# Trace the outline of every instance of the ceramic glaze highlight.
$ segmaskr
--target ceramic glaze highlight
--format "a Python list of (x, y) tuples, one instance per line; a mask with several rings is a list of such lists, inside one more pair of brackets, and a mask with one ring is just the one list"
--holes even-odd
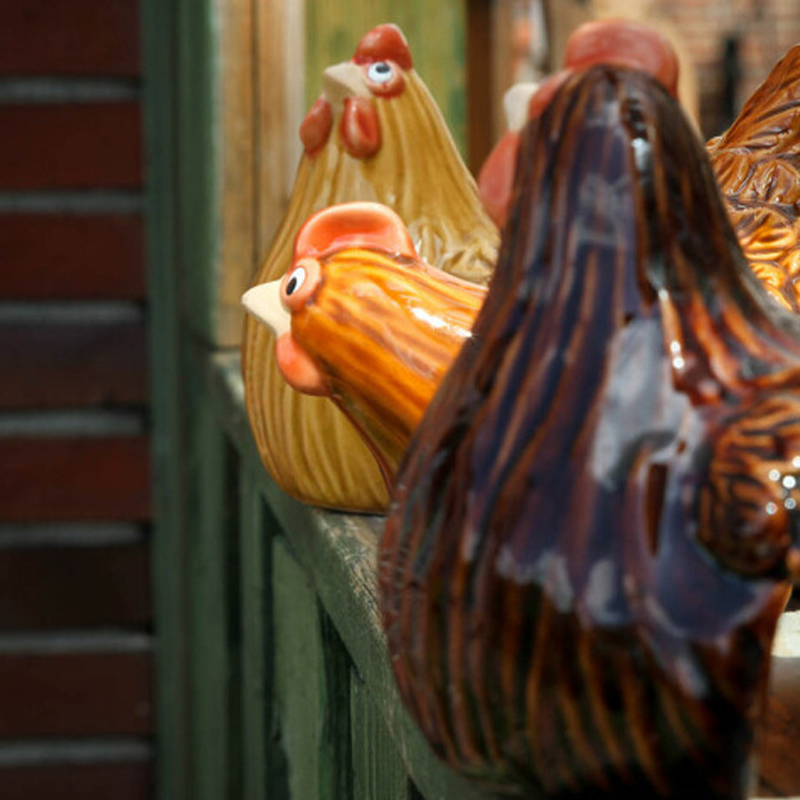
[[(253, 285), (280, 278), (291, 264), (293, 238), (307, 218), (318, 210), (344, 201), (363, 200), (382, 202), (401, 214), (420, 256), (435, 267), (474, 282), (487, 283), (496, 258), (497, 230), (480, 205), (476, 185), (460, 158), (438, 109), (411, 63), (411, 55), (401, 33), (393, 26), (380, 26), (363, 38), (352, 61), (326, 71), (323, 94), (302, 131), (307, 150), (301, 162), (287, 213)], [(265, 467), (281, 487), (294, 496), (319, 505), (359, 511), (383, 511), (389, 499), (377, 460), (344, 414), (326, 398), (301, 395), (285, 383), (276, 365), (274, 337), (264, 326), (248, 318), (243, 349), (243, 368), (248, 416)], [(398, 91), (397, 74), (389, 92), (367, 80), (371, 65), (390, 60), (402, 76), (402, 91)], [(342, 128), (345, 99), (358, 99), (349, 122)], [(377, 135), (380, 147), (373, 153), (362, 151), (373, 146)], [(358, 126), (359, 116), (369, 124)]]
[(492, 286), (472, 332), (418, 427), (399, 473), (378, 563), (380, 605), (392, 663), (405, 704), (441, 758), (467, 775), (514, 794), (535, 788), (557, 798), (747, 797), (754, 727), (764, 700), (772, 636), (790, 584), (800, 573), (796, 533), (800, 524), (800, 320), (774, 304), (750, 272), (731, 228), (706, 152), (674, 100), (648, 76), (621, 68), (597, 67), (568, 79), (545, 112), (523, 132), (515, 197)]

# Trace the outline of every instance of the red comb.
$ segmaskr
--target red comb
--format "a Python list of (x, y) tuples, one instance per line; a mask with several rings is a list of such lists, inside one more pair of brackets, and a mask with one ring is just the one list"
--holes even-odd
[(374, 28), (364, 35), (358, 45), (353, 60), (358, 64), (387, 60), (395, 61), (402, 69), (412, 69), (413, 63), (408, 44), (400, 28), (393, 24), (383, 24)]
[(400, 217), (389, 208), (380, 204), (368, 202), (353, 202), (331, 206), (311, 216), (300, 229), (295, 240), (293, 261), (305, 257), (319, 257), (332, 250), (347, 247), (363, 247), (380, 249), (389, 253), (417, 257), (411, 237)]

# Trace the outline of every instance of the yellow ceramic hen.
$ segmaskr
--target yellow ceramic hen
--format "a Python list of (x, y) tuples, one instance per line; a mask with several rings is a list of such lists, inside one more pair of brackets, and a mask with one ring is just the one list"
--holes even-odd
[[(291, 263), (294, 236), (311, 214), (333, 204), (357, 200), (377, 201), (391, 207), (405, 221), (417, 252), (425, 261), (454, 275), (481, 283), (487, 282), (495, 261), (498, 231), (480, 205), (476, 186), (459, 155), (440, 112), (413, 66), (411, 54), (403, 35), (394, 25), (383, 25), (364, 35), (352, 60), (325, 70), (322, 97), (315, 103), (301, 129), (305, 150), (287, 212), (253, 285), (281, 278)], [(388, 497), (378, 464), (344, 414), (326, 399), (302, 395), (287, 385), (277, 369), (274, 336), (263, 326), (248, 318), (243, 349), (243, 367), (248, 415), (265, 467), (281, 487), (294, 496), (319, 505), (361, 511), (384, 510)]]

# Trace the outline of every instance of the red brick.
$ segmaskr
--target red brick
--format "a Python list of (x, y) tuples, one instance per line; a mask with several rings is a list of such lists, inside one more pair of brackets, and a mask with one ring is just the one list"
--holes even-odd
[(145, 405), (148, 399), (148, 386), (145, 327), (143, 321), (72, 324), (0, 324), (0, 410), (35, 408), (64, 408), (75, 407)]
[(77, 189), (102, 188), (135, 189), (142, 185), (141, 106), (135, 102), (102, 104), (72, 104), (12, 105), (0, 106), (0, 190)]
[(151, 620), (148, 546), (144, 543), (113, 547), (84, 547), (20, 548), (0, 550), (0, 629), (7, 630), (107, 627), (149, 627)]
[(146, 653), (83, 653), (65, 654), (0, 655), (0, 697), (4, 698), (0, 717), (0, 738), (52, 737), (124, 735), (149, 735), (153, 730), (152, 707), (152, 657)]
[(59, 438), (37, 439), (24, 437), (0, 439), (0, 522), (33, 522), (87, 520), (147, 521), (151, 515), (148, 440), (143, 436), (113, 438)]
[(140, 61), (138, 0), (0, 0), (0, 73), (17, 75), (102, 75), (122, 77), (137, 76), (140, 71)]
[(142, 218), (136, 214), (70, 215), (13, 213), (0, 215), (0, 299), (143, 299), (145, 288)]

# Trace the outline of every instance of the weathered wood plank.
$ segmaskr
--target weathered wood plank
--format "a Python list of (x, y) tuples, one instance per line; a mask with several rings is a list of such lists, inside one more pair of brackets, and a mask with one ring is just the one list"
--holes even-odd
[(287, 758), (290, 796), (316, 800), (321, 797), (320, 776), (320, 744), (324, 697), (322, 690), (323, 654), (316, 597), (301, 570), (280, 540), (273, 542), (273, 596), (275, 627), (275, 694), (280, 722), (281, 743)]
[(303, 572), (281, 540), (275, 540), (273, 547), (273, 588), (275, 623), (275, 687), (281, 727), (281, 742), (287, 758), (290, 796), (312, 800), (333, 800), (351, 796), (348, 663), (346, 655), (329, 621), (320, 615), (316, 597)]
[(257, 482), (249, 469), (245, 468), (240, 472), (240, 571), (242, 631), (242, 666), (241, 689), (242, 723), (242, 776), (243, 796), (249, 800), (285, 800), (289, 799), (285, 756), (276, 741), (279, 724), (273, 698), (274, 658), (274, 638), (272, 604), (272, 549), (271, 538), (278, 534), (277, 525), (269, 513), (257, 488)]
[(0, 324), (0, 409), (57, 408), (96, 406), (146, 405), (148, 398), (148, 378), (146, 358), (146, 332), (143, 320), (89, 324), (68, 324), (50, 323), (45, 319), (37, 324)]
[(234, 535), (236, 499), (230, 483), (232, 466), (223, 433), (218, 427), (206, 397), (201, 390), (196, 397), (195, 415), (190, 428), (193, 432), (189, 460), (194, 521), (188, 555), (188, 587), (190, 627), (191, 714), (192, 797), (201, 800), (236, 797), (238, 758), (234, 757), (238, 744), (239, 718), (239, 606), (237, 588), (238, 560)]
[(13, 766), (0, 766), (0, 784), (3, 800), (107, 800), (112, 797), (116, 800), (148, 800), (152, 797), (153, 767), (149, 762), (133, 763), (60, 764)]
[(103, 626), (148, 627), (151, 622), (149, 550), (146, 543), (127, 546), (109, 547), (18, 548), (0, 550), (0, 629), (7, 630), (70, 628), (83, 628)]
[[(261, 121), (257, 131), (256, 147), (259, 154), (255, 188), (257, 197), (256, 238), (256, 261), (258, 266), (268, 252), (273, 236), (288, 204), (302, 150), (298, 129), (306, 111), (305, 96), (305, 2), (287, 3), (280, 0), (263, 0), (256, 4), (256, 26), (257, 112)], [(309, 81), (319, 86), (319, 76), (309, 75)], [(249, 284), (252, 274), (245, 276)]]
[(191, 723), (190, 700), (188, 585), (188, 550), (192, 526), (186, 477), (188, 409), (193, 397), (186, 384), (186, 361), (181, 312), (183, 293), (177, 266), (179, 257), (178, 212), (179, 145), (177, 131), (178, 76), (176, 0), (141, 0), (144, 80), (145, 137), (149, 144), (146, 166), (146, 262), (150, 324), (150, 372), (159, 379), (151, 381), (151, 402), (153, 453), (153, 597), (158, 637), (157, 677), (154, 697), (158, 711), (156, 722), (156, 797), (172, 800), (193, 800), (190, 767)]
[(133, 102), (76, 104), (0, 105), (0, 190), (86, 189), (94, 188), (139, 189), (142, 185), (143, 154), (141, 131), (141, 111), (139, 103)]
[(136, 214), (87, 215), (42, 213), (0, 213), (0, 299), (103, 299), (138, 300), (143, 298), (145, 291), (142, 217)]
[(139, 73), (139, 46), (138, 3), (134, 0), (0, 0), (0, 17), (3, 21), (0, 31), (0, 72), (12, 75), (96, 75), (132, 77)]
[(85, 520), (129, 520), (146, 521), (151, 515), (150, 495), (149, 442), (144, 436), (99, 439), (66, 437), (37, 439), (21, 437), (0, 438), (0, 522), (31, 522)]
[(366, 686), (358, 674), (354, 670), (351, 683), (351, 711), (353, 766), (354, 775), (353, 786), (353, 800), (408, 800), (408, 779), (406, 769), (397, 751), (394, 743), (387, 732), (383, 718), (378, 712)]
[(91, 736), (110, 735), (149, 735), (152, 731), (152, 660), (149, 653), (99, 653), (67, 654), (0, 654), (0, 696), (3, 702), (0, 717), (0, 738)]

